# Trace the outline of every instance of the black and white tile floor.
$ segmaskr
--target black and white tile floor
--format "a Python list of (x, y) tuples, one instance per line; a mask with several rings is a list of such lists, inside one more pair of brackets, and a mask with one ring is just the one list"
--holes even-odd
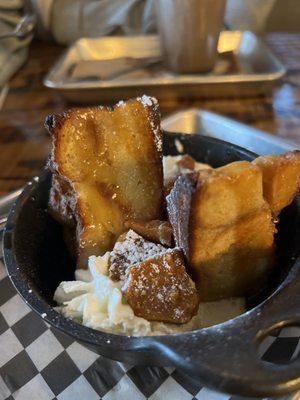
[[(157, 400), (188, 400), (192, 399), (207, 400), (237, 400), (241, 398), (215, 392), (203, 387), (195, 380), (172, 368), (128, 366), (99, 356), (83, 347), (62, 333), (51, 328), (27, 306), (16, 292), (6, 274), (2, 260), (0, 260), (0, 400), (50, 400), (54, 399), (63, 400), (95, 400), (99, 399), (110, 400), (142, 400), (146, 399)], [(299, 343), (300, 331), (295, 328), (290, 328), (267, 340), (264, 344), (264, 357), (269, 361), (286, 362), (297, 355), (300, 347)]]

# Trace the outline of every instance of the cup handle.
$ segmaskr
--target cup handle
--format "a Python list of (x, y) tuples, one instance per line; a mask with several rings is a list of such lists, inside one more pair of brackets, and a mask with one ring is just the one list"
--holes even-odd
[(295, 360), (288, 364), (276, 365), (262, 361), (258, 355), (258, 347), (260, 343), (273, 329), (291, 325), (300, 325), (300, 257), (294, 265), (286, 279), (276, 292), (259, 306), (235, 319), (216, 326), (180, 335), (174, 335), (171, 339), (167, 336), (153, 342), (153, 346), (174, 365), (183, 371), (201, 381), (206, 385), (230, 393), (248, 396), (262, 396), (279, 395), (291, 392), (300, 387), (300, 359)]

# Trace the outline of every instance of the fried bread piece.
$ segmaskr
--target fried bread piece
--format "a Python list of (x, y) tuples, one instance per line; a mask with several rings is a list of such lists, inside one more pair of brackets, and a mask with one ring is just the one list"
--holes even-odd
[(113, 249), (109, 257), (108, 263), (108, 267), (109, 275), (112, 280), (117, 281), (124, 280), (128, 268), (135, 264), (139, 263), (144, 260), (166, 251), (165, 247), (158, 244), (153, 243), (146, 240), (131, 229), (125, 234), (121, 235), (121, 236), (115, 244)]
[[(53, 142), (50, 165), (53, 171), (69, 184), (73, 191), (72, 212), (76, 220), (78, 251), (78, 265), (85, 268), (88, 255), (101, 255), (112, 248), (118, 236), (125, 231), (124, 222), (128, 220), (146, 220), (161, 219), (163, 211), (162, 141), (159, 112), (156, 99), (145, 96), (140, 98), (118, 103), (113, 109), (101, 107), (70, 110), (64, 114), (47, 116), (46, 125), (51, 134)], [(62, 216), (61, 209), (57, 207), (58, 214)], [(49, 201), (52, 208), (54, 202)]]
[(191, 258), (192, 276), (196, 282), (201, 300), (210, 301), (223, 298), (245, 296), (252, 294), (260, 289), (267, 278), (274, 261), (274, 239), (275, 227), (272, 221), (272, 217), (269, 209), (266, 208), (261, 211), (255, 212), (239, 219), (230, 225), (214, 228), (193, 228), (190, 242), (191, 244)]
[(128, 271), (127, 277), (123, 289), (126, 300), (133, 310), (135, 315), (142, 317), (150, 321), (157, 321), (180, 324), (188, 322), (197, 312), (199, 304), (196, 288), (194, 284), (185, 270), (184, 261), (182, 253), (179, 249), (169, 249), (162, 254), (146, 260), (138, 264), (131, 267)]
[(264, 196), (271, 208), (273, 215), (277, 216), (281, 210), (290, 204), (296, 195), (300, 193), (300, 151), (293, 151), (277, 156), (262, 156), (253, 161), (253, 163), (260, 168), (263, 174), (263, 190)]
[(197, 189), (193, 195), (192, 220), (196, 223), (193, 225), (209, 228), (228, 225), (240, 218), (260, 209), (266, 205), (263, 197), (262, 182), (262, 175), (259, 168), (246, 161), (237, 161), (213, 170), (200, 171), (198, 177)]
[[(262, 186), (262, 173), (258, 167), (246, 161), (232, 163), (218, 169), (198, 172), (197, 187), (189, 189), (191, 194), (187, 195), (187, 189), (177, 183), (184, 178), (179, 177), (167, 199), (169, 218), (173, 229), (175, 244), (184, 250), (189, 259), (190, 272), (195, 280), (201, 300), (208, 301), (229, 297), (244, 296), (257, 289), (263, 282), (271, 267), (273, 259), (275, 226), (272, 221), (272, 216), (270, 208), (263, 197)], [(176, 198), (186, 199), (184, 207)], [(180, 229), (175, 228), (178, 224)]]
[(169, 222), (167, 221), (154, 220), (149, 222), (145, 221), (126, 221), (124, 226), (128, 229), (131, 229), (149, 241), (161, 244), (165, 246), (171, 246), (172, 240), (172, 228)]

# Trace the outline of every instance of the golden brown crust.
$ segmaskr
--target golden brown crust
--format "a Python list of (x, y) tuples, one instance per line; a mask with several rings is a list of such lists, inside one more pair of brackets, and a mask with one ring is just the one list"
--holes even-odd
[(230, 163), (213, 171), (200, 172), (197, 186), (192, 199), (190, 218), (189, 252), (190, 260), (190, 265), (199, 288), (200, 298), (204, 300), (215, 300), (221, 298), (249, 295), (251, 291), (256, 291), (267, 277), (273, 261), (275, 227), (272, 221), (272, 216), (270, 208), (263, 197), (262, 184), (262, 173), (258, 167), (246, 161)]
[(130, 219), (149, 220), (162, 218), (163, 209), (162, 145), (162, 136), (159, 126), (160, 117), (156, 100), (144, 96), (140, 98), (118, 103), (113, 109), (101, 107), (77, 109), (71, 110), (63, 114), (51, 116), (46, 119), (46, 125), (52, 136), (52, 150), (50, 162), (51, 169), (71, 185), (74, 190), (74, 197), (75, 201), (74, 214), (77, 224), (79, 262), (80, 266), (86, 267), (87, 257), (92, 254), (99, 255), (112, 248), (118, 236), (125, 230), (124, 222)]
[(259, 289), (268, 276), (273, 261), (275, 228), (270, 208), (263, 197), (262, 188), (262, 173), (258, 167), (248, 162), (235, 162), (214, 170), (199, 171), (196, 184), (190, 182), (188, 175), (178, 178), (170, 194), (167, 198), (167, 207), (169, 216), (173, 229), (175, 244), (183, 250), (189, 261), (189, 272), (195, 281), (199, 291), (200, 300), (211, 301), (228, 297), (245, 296)]
[(199, 291), (200, 299), (204, 301), (209, 301), (223, 298), (245, 296), (252, 294), (261, 288), (268, 276), (273, 264), (274, 258), (274, 239), (275, 227), (272, 221), (272, 216), (269, 208), (262, 209), (262, 210), (241, 218), (227, 227), (205, 228), (200, 227), (193, 230), (192, 234), (194, 245), (191, 249), (191, 258), (192, 276), (195, 280)]
[(197, 312), (199, 304), (197, 293), (195, 286), (189, 277), (185, 270), (184, 261), (182, 253), (179, 249), (172, 249), (162, 254), (147, 260), (137, 265), (132, 266), (128, 271), (127, 282), (125, 282), (124, 289), (126, 299), (136, 315), (151, 321), (157, 321), (180, 324), (188, 322)]
[(192, 224), (207, 228), (213, 228), (217, 226), (225, 226), (233, 222), (237, 219), (247, 215), (265, 206), (262, 189), (262, 175), (259, 168), (246, 161), (237, 161), (213, 170), (200, 171), (198, 177), (197, 187), (193, 197), (193, 202), (190, 219)]
[(275, 217), (278, 216), (282, 209), (289, 205), (293, 201), (294, 197), (300, 193), (300, 151), (289, 152), (279, 156), (262, 156), (253, 161), (253, 164), (261, 169), (263, 176), (263, 186), (264, 196), (271, 208), (272, 212)]

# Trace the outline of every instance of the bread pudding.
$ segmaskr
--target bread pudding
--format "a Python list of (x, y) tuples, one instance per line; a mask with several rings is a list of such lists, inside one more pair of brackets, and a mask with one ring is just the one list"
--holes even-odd
[(179, 332), (202, 328), (234, 317), (245, 311), (245, 298), (259, 292), (270, 276), (276, 255), (274, 240), (277, 220), (282, 209), (290, 204), (300, 190), (300, 152), (292, 152), (279, 156), (262, 156), (252, 162), (244, 161), (234, 162), (218, 168), (199, 163), (188, 155), (162, 157), (162, 137), (157, 99), (144, 97), (121, 102), (111, 108), (101, 107), (72, 110), (62, 114), (47, 117), (46, 124), (52, 136), (52, 151), (50, 165), (53, 172), (49, 203), (49, 210), (52, 216), (62, 224), (67, 245), (76, 260), (76, 282), (61, 282), (55, 294), (59, 309), (63, 314), (93, 328), (110, 332), (133, 335), (148, 335)]

